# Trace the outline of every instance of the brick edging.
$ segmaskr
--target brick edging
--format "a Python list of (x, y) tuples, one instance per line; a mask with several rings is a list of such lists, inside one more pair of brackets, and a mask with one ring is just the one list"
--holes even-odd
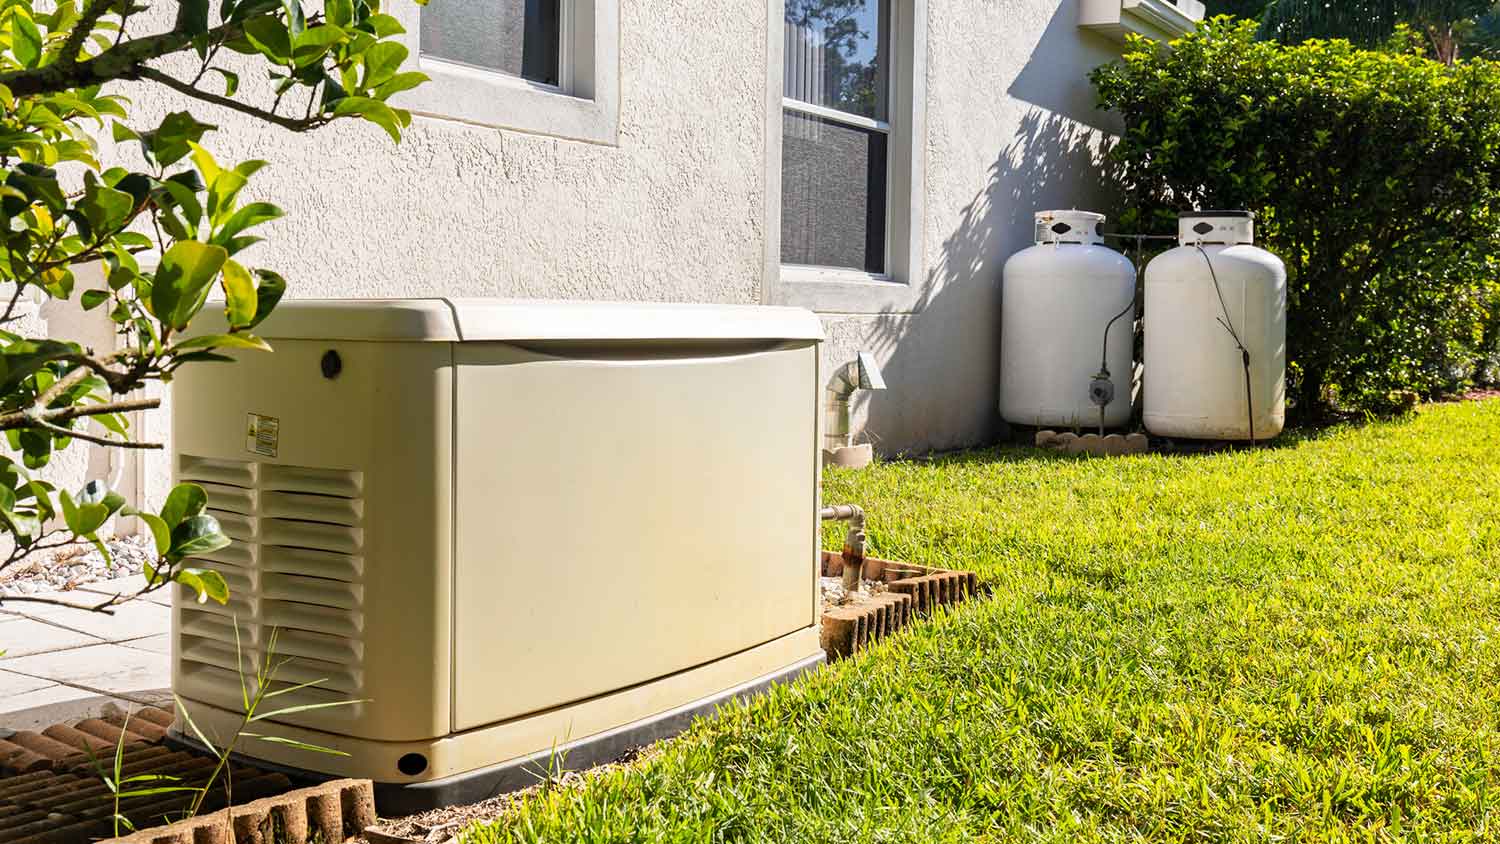
[[(846, 657), (905, 626), (918, 615), (930, 612), (941, 605), (960, 602), (978, 593), (978, 578), (974, 572), (945, 570), (866, 557), (863, 574), (866, 578), (886, 582), (889, 591), (872, 596), (868, 603), (855, 606), (836, 606), (825, 610), (822, 616), (821, 644), (831, 659)], [(842, 574), (844, 563), (841, 553), (824, 551), (821, 560), (821, 576), (837, 577)]]
[(210, 814), (108, 840), (105, 844), (306, 844), (314, 840), (329, 844), (341, 844), (377, 821), (372, 781), (346, 779), (333, 781), (217, 811)]

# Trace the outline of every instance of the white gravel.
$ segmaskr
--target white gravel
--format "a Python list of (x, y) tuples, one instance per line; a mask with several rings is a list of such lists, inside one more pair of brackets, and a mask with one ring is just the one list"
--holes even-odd
[(820, 577), (821, 606), (825, 609), (830, 607), (864, 603), (874, 595), (879, 594), (888, 590), (887, 584), (881, 581), (864, 579), (858, 591), (853, 593), (847, 592), (843, 586), (841, 577)]
[(87, 584), (141, 574), (145, 563), (154, 558), (154, 549), (147, 538), (138, 536), (109, 538), (105, 543), (112, 557), (112, 565), (107, 565), (101, 554), (90, 545), (84, 544), (41, 554), (0, 573), (0, 592), (25, 595), (70, 590)]

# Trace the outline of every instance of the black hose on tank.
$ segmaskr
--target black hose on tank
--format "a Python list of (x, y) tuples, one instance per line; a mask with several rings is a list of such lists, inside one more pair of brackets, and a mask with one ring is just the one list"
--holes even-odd
[(1254, 430), (1253, 397), (1250, 353), (1231, 324), (1226, 302), (1210, 256), (1200, 243), (1193, 246), (1200, 252), (1208, 266), (1215, 290), (1223, 312), (1223, 318), (1215, 318), (1228, 332), (1241, 352), (1244, 373), (1247, 404), (1247, 418), (1250, 443), (1252, 447), (1256, 445)]

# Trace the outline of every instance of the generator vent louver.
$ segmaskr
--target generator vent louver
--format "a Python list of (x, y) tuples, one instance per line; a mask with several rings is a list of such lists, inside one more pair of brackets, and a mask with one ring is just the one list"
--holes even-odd
[[(284, 687), (319, 681), (316, 686), (278, 696), (277, 707), (364, 698), (364, 509), (361, 473), (357, 472), (179, 455), (178, 481), (199, 483), (208, 493), (208, 512), (217, 518), (233, 545), (193, 562), (220, 571), (230, 587), (229, 604), (196, 603), (189, 592), (180, 599), (180, 670), (183, 686), (194, 696), (235, 710), (242, 706), (239, 663), (250, 673), (265, 659), (275, 630), (276, 685)], [(291, 722), (326, 725), (329, 718), (358, 717), (358, 705), (288, 717)]]

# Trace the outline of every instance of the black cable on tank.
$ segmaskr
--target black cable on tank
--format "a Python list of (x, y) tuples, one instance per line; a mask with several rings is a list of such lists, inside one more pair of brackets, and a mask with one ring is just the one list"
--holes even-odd
[(1201, 244), (1194, 244), (1207, 263), (1224, 316), (1216, 319), (1228, 332), (1241, 352), (1244, 371), (1247, 406), (1247, 419), (1250, 444), (1255, 445), (1252, 380), (1250, 366), (1251, 361), (1250, 353), (1231, 324), (1226, 302), (1210, 256)]

